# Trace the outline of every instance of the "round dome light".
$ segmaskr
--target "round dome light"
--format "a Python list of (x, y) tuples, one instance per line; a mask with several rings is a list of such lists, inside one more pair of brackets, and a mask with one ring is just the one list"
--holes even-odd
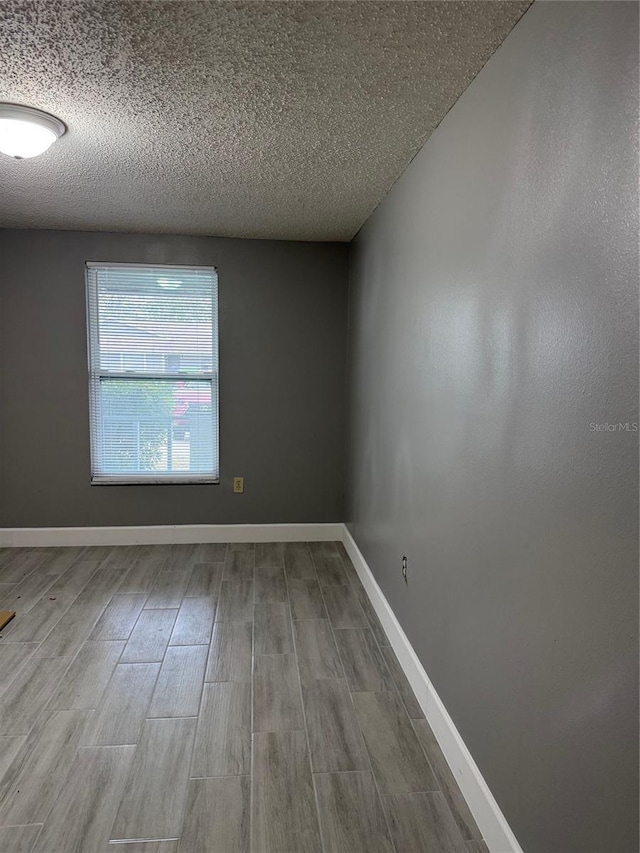
[(63, 122), (51, 115), (31, 107), (7, 103), (0, 103), (0, 152), (16, 159), (23, 159), (35, 157), (43, 153), (60, 137), (65, 133), (66, 128)]

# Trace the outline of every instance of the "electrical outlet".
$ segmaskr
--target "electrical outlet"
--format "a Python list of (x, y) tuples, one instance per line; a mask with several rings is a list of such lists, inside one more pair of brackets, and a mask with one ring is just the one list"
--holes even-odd
[(244, 477), (233, 477), (233, 492), (237, 494), (242, 494), (244, 491)]
[(405, 583), (408, 584), (407, 567), (407, 556), (403, 554), (402, 559), (402, 573)]

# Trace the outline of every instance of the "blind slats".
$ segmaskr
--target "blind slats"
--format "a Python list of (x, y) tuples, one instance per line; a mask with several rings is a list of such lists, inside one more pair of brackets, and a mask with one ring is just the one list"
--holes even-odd
[(218, 436), (217, 274), (214, 268), (157, 267), (87, 264), (92, 482), (121, 482), (216, 481), (219, 475)]

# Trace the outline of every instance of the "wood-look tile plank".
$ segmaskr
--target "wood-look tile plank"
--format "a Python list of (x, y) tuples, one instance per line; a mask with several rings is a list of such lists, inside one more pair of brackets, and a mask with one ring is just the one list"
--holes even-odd
[(238, 551), (242, 550), (246, 550), (255, 551), (255, 544), (251, 542), (235, 542), (233, 543), (228, 543), (228, 550)]
[(195, 563), (224, 563), (228, 547), (227, 543), (200, 543), (196, 545), (195, 558)]
[(253, 737), (253, 787), (251, 828), (252, 836), (252, 853), (281, 853), (286, 850), (298, 853), (322, 853), (317, 813), (305, 733), (301, 731), (256, 733)]
[(122, 581), (120, 588), (121, 593), (143, 594), (150, 592), (164, 564), (164, 559), (152, 558), (135, 560)]
[(320, 587), (316, 579), (294, 579), (288, 581), (288, 590), (293, 620), (316, 619), (326, 619), (327, 615)]
[(295, 642), (301, 675), (317, 679), (340, 678), (344, 676), (343, 668), (334, 639), (333, 633), (328, 619), (320, 620), (306, 620), (293, 623)]
[(383, 801), (387, 816), (392, 837), (397, 849), (411, 853), (421, 853), (426, 850), (436, 850), (440, 853), (469, 853), (441, 792), (404, 794), (384, 797)]
[(0, 691), (4, 690), (9, 684), (18, 674), (22, 668), (32, 656), (38, 645), (37, 643), (0, 643)]
[(290, 613), (288, 604), (282, 603), (272, 603), (255, 605), (254, 618), (254, 647), (256, 655), (282, 654), (294, 652)]
[(71, 658), (57, 658), (53, 659), (33, 658), (25, 664), (17, 678), (13, 680), (0, 696), (0, 735), (19, 735), (28, 734), (54, 693), (61, 678), (71, 662)]
[(81, 600), (79, 595), (43, 641), (36, 653), (37, 657), (48, 658), (74, 656), (88, 637), (105, 608), (105, 604), (95, 603)]
[(91, 577), (85, 589), (81, 592), (78, 598), (93, 603), (101, 603), (105, 608), (115, 593), (118, 593), (121, 584), (128, 571), (126, 568), (113, 568), (105, 570), (99, 568), (97, 572)]
[[(315, 775), (314, 779), (318, 800), (321, 830), (325, 853), (391, 853), (395, 853), (389, 834), (382, 807), (371, 772), (349, 772), (345, 773), (324, 773)], [(431, 851), (440, 853), (439, 848), (422, 847), (420, 853)], [(409, 848), (397, 848), (402, 853), (409, 853)]]
[(216, 608), (216, 600), (212, 597), (194, 597), (184, 599), (180, 607), (170, 640), (170, 645), (180, 645), (187, 646), (209, 644), (212, 632)]
[(45, 713), (27, 736), (0, 782), (0, 825), (20, 825), (43, 822), (49, 813), (57, 794), (71, 767), (87, 721), (92, 711), (54, 711)]
[(14, 585), (2, 597), (2, 609), (15, 610), (23, 614), (28, 612), (37, 602), (55, 583), (58, 579), (58, 574), (46, 573), (38, 568), (21, 582)]
[(138, 548), (137, 560), (147, 560), (156, 559), (164, 561), (167, 559), (171, 552), (172, 545), (169, 543), (160, 543), (152, 544), (148, 543), (139, 545)]
[(239, 622), (217, 622), (214, 626), (205, 678), (206, 682), (224, 682), (228, 681), (243, 682), (251, 682), (252, 650), (252, 638), (253, 632), (251, 623)]
[(3, 641), (13, 644), (18, 643), (41, 643), (59, 622), (76, 598), (76, 594), (61, 594), (52, 599), (46, 595), (41, 599), (25, 614), (18, 612), (16, 616), (2, 632)]
[(482, 836), (440, 747), (426, 719), (413, 719), (413, 726), (435, 775), (439, 787), (447, 801), (452, 814), (461, 834), (464, 839), (482, 841)]
[(100, 561), (90, 560), (80, 560), (70, 565), (63, 573), (59, 574), (57, 582), (49, 589), (49, 595), (54, 596), (66, 595), (73, 594), (75, 597), (85, 590), (93, 577), (99, 569), (100, 565)]
[(348, 585), (349, 581), (343, 566), (341, 558), (337, 555), (333, 556), (317, 556), (313, 555), (313, 560), (320, 585), (325, 586)]
[(125, 646), (124, 641), (87, 641), (83, 646), (71, 665), (62, 678), (51, 700), (50, 707), (58, 710), (81, 709), (96, 709)]
[(195, 564), (191, 573), (189, 583), (184, 597), (192, 597), (211, 596), (218, 597), (222, 578), (224, 563), (199, 563)]
[(179, 837), (186, 798), (193, 741), (195, 733), (196, 720), (192, 718), (146, 720), (111, 833), (112, 840), (171, 839)]
[(141, 663), (137, 664), (118, 664), (97, 709), (88, 724), (84, 744), (90, 746), (104, 746), (134, 744), (138, 742), (142, 728), (161, 667), (160, 663)]
[[(425, 717), (424, 713), (417, 700), (394, 651), (390, 646), (381, 646), (381, 651), (396, 688), (404, 704), (408, 714), (411, 719), (420, 719)], [(388, 687), (380, 689), (390, 689)]]
[(0, 780), (2, 778), (14, 759), (16, 755), (26, 740), (26, 736), (8, 736), (4, 737), (0, 737)]
[(465, 844), (466, 853), (490, 853), (489, 849), (485, 842), (482, 840), (480, 841), (467, 841)]
[(0, 547), (0, 568), (3, 568), (15, 555), (21, 549), (7, 546), (8, 547)]
[(357, 717), (370, 755), (374, 772), (382, 794), (395, 794), (433, 791), (439, 788), (431, 768), (425, 758), (408, 716), (396, 692), (380, 692), (376, 693), (356, 693), (352, 695)]
[(319, 557), (335, 557), (340, 556), (340, 554), (337, 541), (315, 541), (307, 543), (307, 544), (311, 553), (314, 558)]
[(0, 547), (0, 569), (4, 566), (14, 553), (18, 549), (10, 547)]
[(256, 655), (254, 659), (253, 690), (253, 731), (279, 731), (304, 729), (304, 720), (302, 710), (296, 656), (291, 654), (261, 656)]
[(79, 546), (63, 546), (53, 548), (43, 563), (42, 568), (45, 572), (60, 574), (64, 572), (74, 563), (81, 560), (83, 548)]
[(354, 712), (348, 687), (345, 679), (326, 679), (319, 680), (302, 677), (302, 690), (307, 728), (309, 739), (312, 769), (314, 773), (360, 770), (371, 769), (365, 746)]
[(143, 608), (146, 598), (146, 594), (115, 594), (91, 633), (89, 638), (95, 640), (124, 640), (128, 639)]
[(283, 547), (281, 543), (256, 543), (255, 548), (255, 568), (284, 567)]
[(150, 560), (155, 559), (165, 561), (171, 553), (172, 544), (168, 543), (156, 543), (154, 544), (149, 543), (137, 545), (137, 551), (136, 560)]
[(285, 557), (288, 552), (294, 552), (302, 550), (309, 552), (309, 543), (304, 541), (285, 541), (281, 543), (284, 551)]
[(223, 581), (253, 581), (254, 573), (255, 551), (228, 551), (225, 560), (223, 571)]
[(17, 584), (21, 582), (37, 569), (45, 562), (48, 555), (48, 551), (43, 552), (42, 549), (15, 549), (13, 554), (0, 567), (0, 583)]
[(200, 645), (196, 646), (168, 646), (147, 715), (148, 718), (161, 717), (186, 717), (198, 715), (208, 653), (207, 646)]
[(190, 780), (184, 820), (181, 835), (179, 853), (249, 853), (250, 795), (250, 776), (195, 779)]
[(174, 609), (167, 610), (143, 610), (134, 628), (123, 652), (121, 659), (121, 663), (142, 663), (162, 661), (168, 644), (178, 611)]
[(0, 828), (0, 850), (4, 853), (30, 853), (42, 828), (42, 824), (31, 824), (33, 825), (5, 827)]
[(381, 647), (391, 645), (385, 632), (366, 592), (364, 588), (361, 584), (353, 584), (352, 586), (365, 615), (367, 622), (375, 637), (378, 643)]
[(0, 548), (0, 567), (4, 567), (12, 562), (16, 557), (33, 549), (22, 546), (5, 546)]
[(250, 582), (222, 581), (220, 595), (216, 616), (216, 620), (220, 622), (253, 622), (253, 609), (254, 583)]
[(395, 684), (388, 670), (384, 659), (372, 632), (368, 627), (358, 629), (340, 629), (335, 631), (335, 637), (347, 680), (351, 691), (367, 691), (374, 692), (394, 690)]
[(251, 750), (251, 685), (232, 682), (225, 683), (205, 684), (195, 743), (191, 776), (196, 777), (233, 776), (250, 774)]
[(259, 568), (255, 570), (255, 586), (254, 595), (256, 604), (263, 603), (284, 603), (288, 602), (287, 586), (286, 587), (284, 569), (280, 567), (271, 567), (269, 568)]
[(196, 562), (200, 561), (198, 557), (198, 545), (195, 543), (185, 543), (181, 544), (173, 544), (166, 546), (165, 559), (162, 571), (173, 572), (179, 571), (184, 572), (190, 572)]
[(343, 543), (337, 543), (337, 548), (342, 561), (345, 572), (350, 583), (360, 585), (361, 582), (353, 563), (348, 554)]
[(147, 544), (138, 545), (139, 549), (137, 560), (147, 559), (148, 560), (153, 559), (166, 560), (170, 553), (171, 545), (167, 543), (154, 543), (156, 544), (147, 543)]
[(122, 545), (118, 546), (113, 546), (110, 551), (103, 560), (100, 567), (104, 569), (119, 568), (125, 568), (129, 569), (136, 560), (140, 557), (141, 549), (141, 545)]
[(285, 571), (288, 580), (297, 579), (313, 579), (317, 580), (317, 573), (309, 549), (305, 546), (297, 548), (285, 547), (284, 554)]
[(328, 615), (334, 629), (347, 628), (361, 628), (368, 627), (368, 622), (356, 595), (353, 586), (325, 586), (322, 591)]
[(155, 582), (152, 587), (144, 606), (147, 609), (166, 609), (179, 607), (181, 603), (189, 581), (189, 571), (162, 571), (157, 577)]
[(55, 657), (76, 654), (82, 644), (87, 638), (120, 584), (125, 570), (112, 569), (105, 571), (98, 570), (91, 578), (85, 590), (79, 594), (65, 613), (64, 616), (45, 638), (35, 655), (42, 657)]
[(66, 781), (62, 787), (32, 853), (68, 853), (75, 851), (86, 853), (101, 853), (109, 838), (109, 834), (133, 759), (135, 750), (133, 746), (84, 748), (79, 750)]
[(165, 560), (169, 553), (169, 545), (148, 545), (135, 545), (136, 553), (132, 555), (134, 558), (134, 562), (138, 560)]
[(94, 560), (103, 563), (109, 558), (115, 546), (107, 545), (104, 546), (85, 546), (81, 548), (78, 558), (80, 560)]

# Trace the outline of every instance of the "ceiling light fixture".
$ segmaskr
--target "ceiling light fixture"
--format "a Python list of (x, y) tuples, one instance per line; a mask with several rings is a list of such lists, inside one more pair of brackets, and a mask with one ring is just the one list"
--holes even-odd
[(23, 159), (35, 157), (43, 153), (59, 138), (65, 133), (66, 128), (63, 122), (51, 115), (34, 108), (8, 103), (0, 103), (0, 152), (16, 159)]

